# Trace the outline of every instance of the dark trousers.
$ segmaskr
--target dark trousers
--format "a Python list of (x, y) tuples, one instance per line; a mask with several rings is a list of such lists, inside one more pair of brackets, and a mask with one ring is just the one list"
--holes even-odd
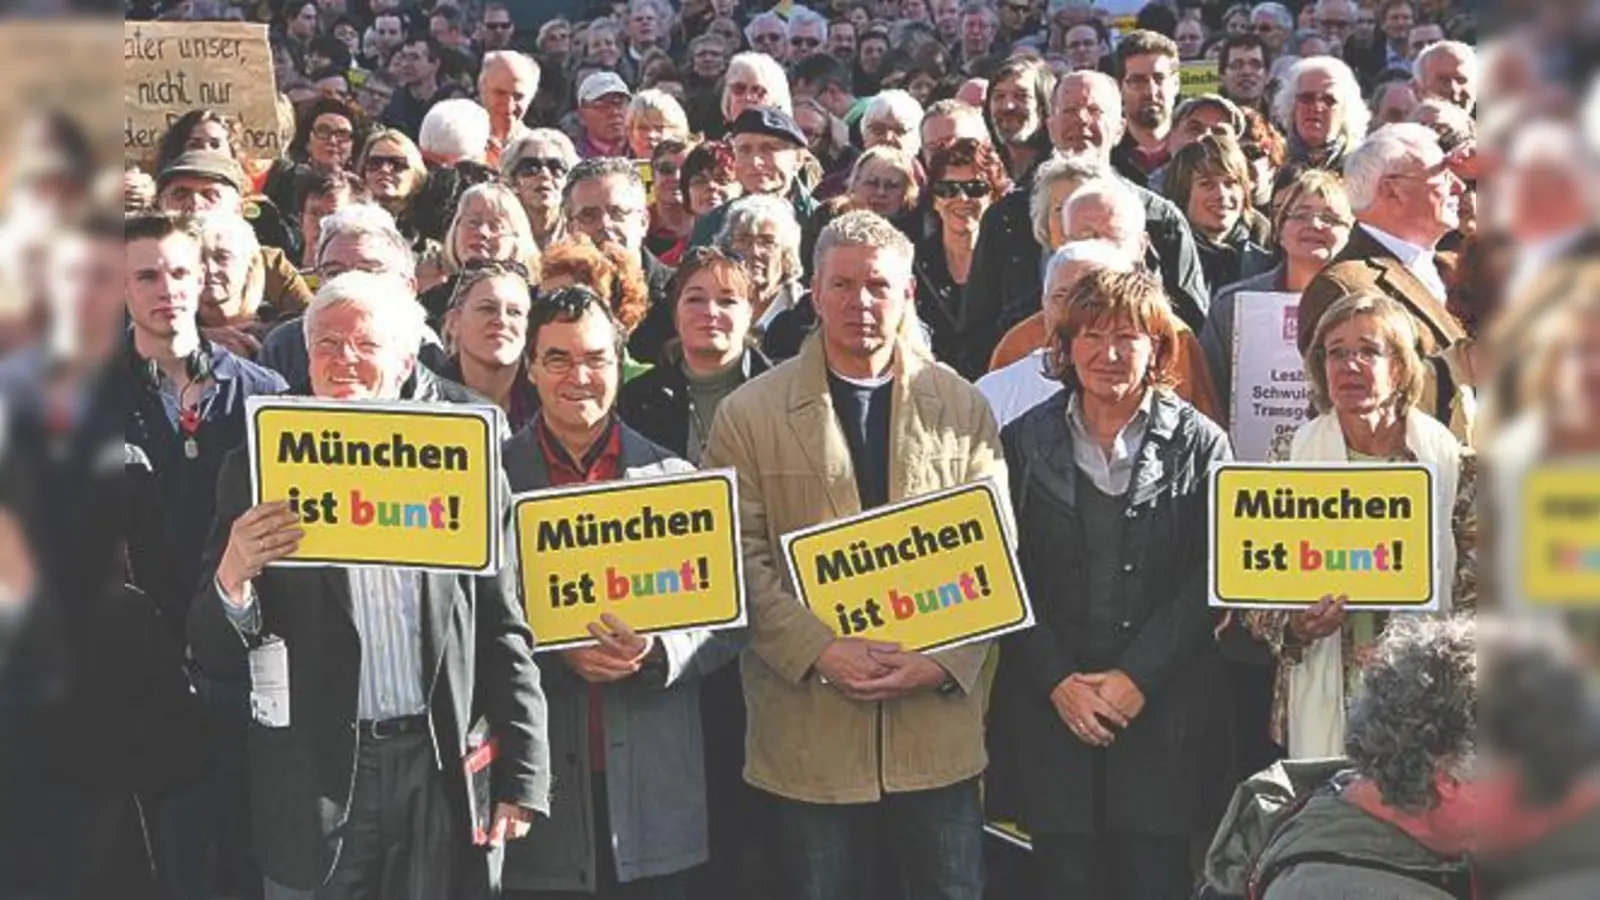
[[(814, 804), (773, 797), (771, 803), (775, 860), (783, 897), (793, 900), (859, 900), (864, 897), (891, 900), (982, 900), (984, 883), (982, 815), (976, 778), (943, 788), (887, 795), (871, 804)], [(891, 878), (881, 878), (877, 866), (879, 859), (892, 866)], [(886, 880), (894, 885), (893, 893), (887, 895), (879, 888)]]
[(316, 891), (298, 891), (266, 880), (266, 900), (436, 900), (461, 896), (457, 885), (469, 840), (464, 819), (453, 814), (442, 772), (435, 765), (427, 734), (406, 734), (382, 739), (361, 738), (351, 806), (336, 867), (327, 884)]
[[(517, 892), (514, 896), (530, 900), (689, 900), (690, 870), (620, 883), (617, 879), (617, 866), (611, 840), (612, 829), (609, 819), (608, 801), (604, 773), (596, 772), (592, 779), (596, 836), (596, 889), (595, 893), (556, 891)], [(528, 839), (536, 839), (537, 825), (534, 832)]]
[(1112, 832), (1096, 836), (1034, 836), (1034, 848), (1039, 884), (1036, 896), (1040, 900), (1074, 900), (1078, 898), (1102, 898), (1106, 900), (1187, 900), (1192, 894), (1194, 885), (1189, 864), (1189, 840), (1185, 837), (1161, 837)]

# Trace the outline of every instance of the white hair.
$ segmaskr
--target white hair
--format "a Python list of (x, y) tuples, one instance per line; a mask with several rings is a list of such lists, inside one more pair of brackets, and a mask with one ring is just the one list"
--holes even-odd
[(791, 14), (787, 25), (786, 36), (793, 36), (796, 32), (797, 27), (811, 27), (821, 29), (825, 38), (828, 25), (828, 20), (820, 14), (806, 7), (800, 6), (795, 6)]
[(1131, 272), (1136, 262), (1123, 248), (1109, 241), (1098, 239), (1067, 241), (1051, 255), (1046, 265), (1044, 283), (1046, 290), (1059, 269), (1072, 263), (1085, 263), (1116, 272)]
[(1100, 177), (1083, 182), (1062, 204), (1061, 219), (1064, 231), (1070, 234), (1072, 221), (1077, 212), (1088, 203), (1098, 201), (1107, 204), (1111, 210), (1111, 219), (1117, 230), (1130, 243), (1136, 243), (1146, 230), (1146, 215), (1142, 201), (1131, 187), (1118, 179), (1107, 177)]
[(639, 115), (647, 112), (659, 115), (665, 122), (669, 133), (668, 137), (683, 140), (687, 139), (691, 131), (687, 115), (682, 105), (672, 95), (658, 89), (650, 88), (641, 91), (634, 95), (627, 109), (625, 127), (630, 130)]
[(751, 18), (745, 29), (746, 40), (753, 46), (755, 44), (754, 37), (758, 26), (769, 25), (774, 25), (787, 37), (788, 28), (784, 20), (776, 14), (770, 11), (760, 13)]
[(1356, 0), (1317, 0), (1316, 9), (1319, 16), (1330, 7), (1337, 5), (1348, 8), (1353, 12), (1358, 10), (1359, 6)]
[(1294, 126), (1294, 110), (1300, 82), (1308, 74), (1324, 74), (1332, 80), (1334, 93), (1339, 102), (1339, 114), (1330, 136), (1336, 140), (1343, 138), (1348, 144), (1361, 139), (1366, 133), (1371, 120), (1371, 112), (1364, 99), (1361, 87), (1354, 73), (1346, 63), (1333, 57), (1321, 56), (1296, 61), (1284, 75), (1273, 103), (1273, 114), (1285, 134), (1292, 135)]
[(438, 102), (426, 114), (419, 130), (418, 148), (424, 153), (437, 157), (464, 159), (481, 162), (485, 159), (491, 134), (491, 125), (488, 111), (476, 102), (461, 98), (453, 98)]
[(347, 235), (369, 237), (380, 243), (391, 265), (390, 270), (396, 275), (409, 276), (415, 272), (416, 261), (409, 243), (400, 232), (391, 214), (380, 206), (369, 201), (349, 204), (323, 218), (320, 223), (315, 257), (317, 265), (321, 265), (328, 246), (335, 238)]
[(739, 231), (748, 231), (759, 225), (770, 224), (776, 226), (776, 238), (783, 261), (786, 282), (803, 277), (803, 266), (800, 254), (802, 231), (791, 204), (783, 198), (767, 195), (748, 195), (731, 202), (723, 224), (713, 240), (716, 245), (731, 249), (734, 237)]
[(764, 106), (777, 109), (792, 115), (792, 103), (788, 77), (778, 62), (766, 53), (749, 51), (737, 54), (730, 60), (724, 79), (724, 91), (721, 104), (722, 110), (726, 115), (728, 95), (726, 85), (732, 82), (736, 74), (741, 73), (766, 87), (767, 95)]
[(1379, 186), (1383, 179), (1394, 173), (1398, 165), (1408, 159), (1425, 157), (1429, 150), (1440, 152), (1438, 134), (1426, 126), (1413, 123), (1400, 123), (1385, 126), (1375, 131), (1354, 148), (1347, 156), (1344, 163), (1345, 184), (1352, 210), (1358, 214), (1371, 208), (1377, 200)]
[(494, 68), (502, 67), (511, 72), (514, 77), (530, 81), (533, 87), (529, 94), (537, 93), (541, 73), (537, 62), (526, 54), (511, 50), (498, 50), (486, 53), (482, 60), (479, 78), (480, 95), (485, 76)]
[(861, 116), (860, 125), (863, 131), (871, 124), (881, 121), (894, 121), (904, 126), (907, 131), (905, 146), (913, 154), (920, 150), (920, 127), (923, 117), (923, 107), (909, 92), (898, 89), (882, 90), (869, 100)]
[(557, 154), (569, 171), (578, 164), (579, 158), (571, 139), (564, 133), (556, 129), (546, 128), (537, 128), (522, 133), (503, 150), (501, 157), (501, 177), (509, 181), (514, 172), (516, 165), (528, 152), (533, 145), (543, 143), (552, 145), (556, 148)]
[(1066, 180), (1077, 182), (1080, 186), (1105, 176), (1108, 171), (1096, 160), (1080, 156), (1053, 155), (1039, 165), (1033, 179), (1029, 207), (1033, 235), (1041, 246), (1049, 246), (1049, 219), (1059, 211), (1050, 207), (1050, 195), (1056, 183)]
[(409, 357), (414, 356), (427, 333), (426, 311), (416, 297), (410, 282), (398, 274), (350, 271), (324, 281), (304, 314), (304, 333), (308, 350), (313, 347), (319, 334), (319, 323), (328, 310), (336, 308), (354, 308), (365, 314), (385, 345)]
[(1252, 22), (1257, 16), (1265, 15), (1270, 16), (1276, 21), (1278, 26), (1286, 30), (1293, 30), (1295, 23), (1295, 17), (1283, 4), (1275, 2), (1265, 2), (1257, 5), (1251, 10), (1251, 18)]
[(214, 212), (197, 217), (200, 241), (203, 248), (210, 248), (226, 242), (227, 245), (236, 249), (240, 255), (259, 254), (260, 247), (259, 240), (252, 226), (242, 216), (228, 212)]
[(1425, 79), (1428, 67), (1436, 59), (1442, 56), (1453, 56), (1461, 61), (1464, 69), (1471, 75), (1476, 76), (1479, 57), (1472, 46), (1458, 41), (1445, 40), (1430, 45), (1419, 53), (1414, 63), (1415, 78), (1419, 84)]

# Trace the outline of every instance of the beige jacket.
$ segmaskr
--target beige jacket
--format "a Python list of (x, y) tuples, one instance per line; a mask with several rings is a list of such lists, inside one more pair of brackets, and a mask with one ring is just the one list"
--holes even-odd
[[(751, 610), (751, 640), (741, 660), (748, 716), (746, 780), (755, 787), (791, 799), (816, 803), (859, 803), (879, 800), (883, 794), (944, 787), (978, 775), (986, 766), (980, 674), (990, 643), (982, 642), (932, 654), (961, 686), (954, 693), (921, 692), (884, 703), (857, 703), (819, 680), (811, 668), (834, 636), (832, 630), (799, 602), (782, 556), (781, 536), (798, 529), (857, 513), (861, 508), (846, 440), (830, 401), (822, 341), (813, 335), (797, 357), (743, 386), (720, 404), (702, 465), (737, 469), (745, 575)], [(933, 362), (924, 351), (903, 345), (898, 353), (890, 429), (890, 502), (993, 476), (1006, 484), (996, 422), (983, 396), (959, 375)]]

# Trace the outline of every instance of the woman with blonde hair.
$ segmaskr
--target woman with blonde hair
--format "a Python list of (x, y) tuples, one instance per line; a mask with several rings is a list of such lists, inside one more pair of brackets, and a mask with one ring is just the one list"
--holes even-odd
[[(1439, 546), (1440, 611), (1445, 614), (1475, 608), (1477, 592), (1476, 458), (1442, 423), (1417, 406), (1425, 385), (1425, 363), (1416, 350), (1416, 327), (1409, 312), (1395, 301), (1379, 294), (1355, 293), (1337, 301), (1319, 318), (1304, 365), (1318, 415), (1273, 448), (1273, 459), (1311, 463), (1416, 462), (1431, 464), (1435, 477), (1435, 521), (1449, 523), (1449, 538)], [(1345, 699), (1360, 664), (1382, 631), (1386, 615), (1347, 610), (1348, 597), (1329, 595), (1310, 608), (1296, 612), (1252, 611), (1244, 616), (1248, 629), (1271, 648), (1279, 662), (1270, 736), (1295, 759), (1336, 757), (1344, 753)]]
[(462, 194), (439, 255), (443, 278), (418, 296), (428, 312), (430, 326), (437, 328), (441, 325), (456, 287), (456, 279), (469, 264), (494, 261), (519, 263), (529, 274), (530, 279), (538, 279), (540, 254), (532, 235), (530, 224), (517, 195), (509, 188), (496, 182), (487, 182), (470, 187)]
[(688, 141), (690, 131), (687, 115), (682, 106), (675, 98), (661, 90), (646, 89), (633, 96), (626, 113), (625, 132), (632, 159), (647, 160), (651, 158), (653, 148), (665, 140)]
[(506, 414), (512, 434), (532, 420), (539, 407), (538, 394), (528, 375), (526, 357), (531, 289), (527, 269), (513, 261), (488, 261), (469, 264), (456, 279), (455, 288), (445, 319), (444, 336), (449, 352), (449, 362), (438, 374), (447, 379), (463, 385), (497, 405)]
[(363, 179), (372, 198), (398, 221), (408, 202), (425, 180), (427, 171), (420, 151), (410, 137), (394, 128), (379, 128), (370, 133), (357, 159), (355, 171)]

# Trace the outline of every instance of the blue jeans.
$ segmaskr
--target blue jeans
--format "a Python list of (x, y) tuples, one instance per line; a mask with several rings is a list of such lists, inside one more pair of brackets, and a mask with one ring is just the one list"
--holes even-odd
[[(982, 817), (976, 778), (943, 788), (886, 795), (879, 802), (867, 804), (814, 804), (773, 797), (772, 819), (775, 842), (774, 854), (784, 895), (791, 900), (857, 900), (874, 896), (902, 900), (982, 900), (984, 882)], [(890, 871), (878, 871), (878, 860), (884, 860)]]

